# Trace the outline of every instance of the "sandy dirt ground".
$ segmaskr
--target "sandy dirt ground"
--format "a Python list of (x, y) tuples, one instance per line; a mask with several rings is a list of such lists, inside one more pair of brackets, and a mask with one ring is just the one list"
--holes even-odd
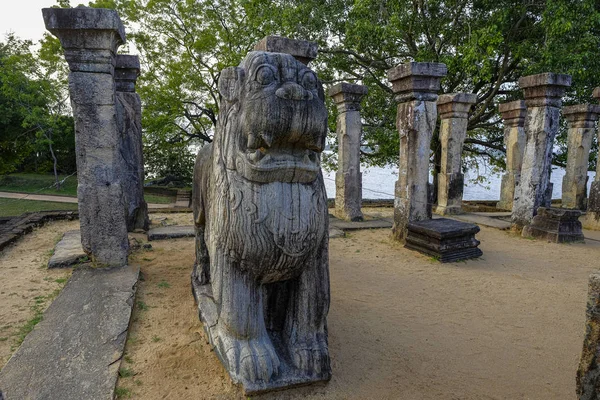
[(47, 270), (47, 264), (55, 245), (67, 230), (78, 229), (79, 221), (60, 221), (48, 224), (23, 237), (15, 244), (0, 252), (0, 366), (4, 366), (16, 348), (24, 332), (25, 327), (48, 306), (71, 274), (71, 269), (61, 269)]
[[(474, 399), (575, 399), (575, 376), (583, 339), (588, 275), (600, 266), (600, 242), (590, 241), (586, 244), (560, 245), (528, 240), (495, 229), (483, 227), (478, 236), (484, 256), (478, 260), (445, 264), (406, 249), (391, 240), (389, 230), (358, 231), (330, 242), (331, 302), (329, 317), (329, 342), (334, 376), (329, 383), (258, 396), (259, 399)], [(140, 265), (144, 280), (139, 283), (135, 309), (118, 387), (122, 398), (147, 399), (244, 399), (241, 389), (233, 385), (206, 340), (190, 290), (190, 274), (193, 261), (193, 238), (152, 242), (153, 250), (136, 252), (131, 261)], [(167, 217), (178, 223), (189, 223), (191, 216), (155, 215), (151, 218)]]

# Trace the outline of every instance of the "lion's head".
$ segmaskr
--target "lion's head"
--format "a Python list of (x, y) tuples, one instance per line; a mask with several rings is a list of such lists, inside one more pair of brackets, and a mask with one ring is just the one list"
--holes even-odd
[(314, 72), (289, 54), (254, 51), (248, 54), (239, 67), (231, 67), (222, 71), (219, 81), (219, 90), (221, 94), (221, 117), (215, 137), (217, 155), (229, 170), (235, 170), (247, 180), (258, 183), (285, 182), (310, 183), (316, 179), (320, 170), (320, 154), (323, 150), (327, 129), (327, 113), (324, 103), (324, 91)]

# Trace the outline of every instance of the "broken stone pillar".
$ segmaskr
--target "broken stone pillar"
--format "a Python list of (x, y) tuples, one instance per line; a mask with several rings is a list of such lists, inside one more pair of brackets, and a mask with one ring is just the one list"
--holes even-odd
[(531, 223), (523, 228), (522, 237), (541, 239), (556, 243), (561, 243), (584, 242), (584, 236), (582, 232), (582, 225), (579, 219), (582, 211), (570, 209), (538, 207), (537, 214), (533, 219)]
[(577, 398), (580, 400), (596, 400), (600, 399), (600, 367), (599, 363), (600, 357), (600, 272), (595, 272), (590, 275), (588, 283), (588, 297), (586, 311), (586, 319), (585, 334), (579, 366), (576, 377), (576, 386)]
[(512, 226), (514, 230), (520, 230), (531, 222), (539, 207), (545, 205), (550, 174), (552, 150), (556, 134), (558, 130), (561, 100), (566, 88), (570, 86), (572, 78), (568, 75), (548, 73), (523, 77), (519, 79), (519, 86), (523, 89), (527, 111), (525, 130), (527, 137), (521, 173), (521, 178), (515, 194), (512, 215)]
[(345, 83), (339, 83), (329, 89), (329, 95), (333, 98), (338, 110), (337, 125), (338, 147), (338, 168), (336, 176), (335, 216), (341, 219), (353, 221), (363, 221), (363, 215), (361, 211), (362, 191), (362, 175), (360, 171), (360, 151), (362, 128), (360, 113), (360, 101), (368, 91), (367, 86)]
[(397, 240), (405, 240), (409, 222), (428, 219), (428, 188), (430, 145), (432, 134), (435, 127), (437, 115), (437, 107), (436, 103), (441, 78), (447, 74), (446, 65), (441, 63), (429, 63), (409, 62), (398, 66), (388, 71), (388, 79), (392, 84), (392, 88), (398, 102), (396, 125), (400, 135), (399, 156), (399, 176), (395, 186), (394, 218), (393, 235)]
[(568, 122), (568, 147), (566, 171), (562, 184), (562, 208), (585, 210), (585, 205), (587, 182), (587, 174), (589, 155), (595, 130), (595, 124), (600, 113), (600, 105), (580, 104), (578, 105), (563, 107), (562, 113)]
[(122, 152), (126, 166), (123, 177), (127, 207), (127, 228), (129, 232), (138, 229), (148, 230), (149, 225), (148, 208), (144, 198), (143, 184), (144, 180), (144, 169), (141, 120), (141, 98), (135, 91), (136, 81), (140, 71), (139, 57), (131, 55), (116, 55), (115, 79), (118, 102), (117, 106), (119, 129), (122, 141)]
[(124, 28), (116, 10), (79, 7), (74, 8), (47, 8), (42, 10), (46, 27), (49, 31), (60, 39), (70, 69), (69, 80), (69, 90), (75, 123), (79, 213), (83, 250), (99, 265), (123, 265), (127, 263), (128, 241), (126, 220), (127, 208), (121, 172), (126, 169), (121, 150), (121, 143), (117, 113), (114, 75), (115, 57), (118, 46), (125, 42)]
[[(596, 164), (596, 174), (594, 180), (591, 184), (590, 190), (588, 198), (586, 214), (581, 219), (584, 229), (600, 230), (600, 152), (598, 152), (598, 156)], [(600, 100), (600, 86), (593, 91), (593, 97)], [(600, 135), (596, 138), (600, 139)]]
[(499, 210), (512, 210), (515, 191), (520, 179), (523, 156), (526, 140), (524, 125), (526, 114), (526, 108), (524, 100), (518, 100), (498, 105), (504, 124), (504, 142), (506, 149), (506, 173), (502, 176), (500, 199), (496, 206)]
[(476, 101), (476, 95), (465, 93), (442, 94), (437, 101), (437, 106), (441, 121), (440, 127), (441, 157), (441, 169), (438, 175), (438, 193), (436, 213), (441, 215), (458, 214), (462, 213), (462, 202), (464, 182), (464, 176), (461, 171), (462, 152), (467, 130), (469, 110)]

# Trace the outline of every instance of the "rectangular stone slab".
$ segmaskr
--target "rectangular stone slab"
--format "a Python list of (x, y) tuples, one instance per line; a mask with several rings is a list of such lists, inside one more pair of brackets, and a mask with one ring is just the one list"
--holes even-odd
[(81, 259), (87, 257), (86, 253), (83, 250), (81, 243), (81, 235), (79, 229), (66, 232), (61, 240), (57, 244), (54, 250), (54, 253), (48, 263), (48, 268), (62, 268), (69, 267), (80, 262)]
[(140, 267), (124, 266), (110, 269), (94, 269), (86, 266), (76, 269), (66, 286), (46, 311), (43, 319), (28, 336), (0, 373), (0, 386), (6, 399), (59, 399), (64, 400), (101, 399), (112, 400), (129, 325)]
[(194, 226), (188, 225), (183, 225), (181, 226), (170, 226), (155, 228), (148, 231), (148, 241), (156, 240), (173, 239), (177, 238), (190, 237), (195, 237), (195, 230)]

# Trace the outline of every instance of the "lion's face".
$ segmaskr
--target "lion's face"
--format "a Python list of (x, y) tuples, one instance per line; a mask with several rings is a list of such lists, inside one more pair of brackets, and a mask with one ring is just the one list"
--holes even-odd
[(225, 148), (222, 153), (227, 159), (227, 168), (237, 170), (243, 177), (251, 181), (260, 183), (279, 182), (290, 182), (309, 183), (315, 181), (320, 169), (320, 154), (324, 147), (327, 128), (327, 114), (323, 99), (322, 87), (315, 74), (310, 69), (290, 55), (281, 53), (250, 52), (240, 67), (224, 69), (219, 84), (223, 101), (229, 103), (221, 109), (229, 109), (235, 104), (235, 111), (227, 114), (229, 119), (224, 125), (228, 125), (221, 142)]

